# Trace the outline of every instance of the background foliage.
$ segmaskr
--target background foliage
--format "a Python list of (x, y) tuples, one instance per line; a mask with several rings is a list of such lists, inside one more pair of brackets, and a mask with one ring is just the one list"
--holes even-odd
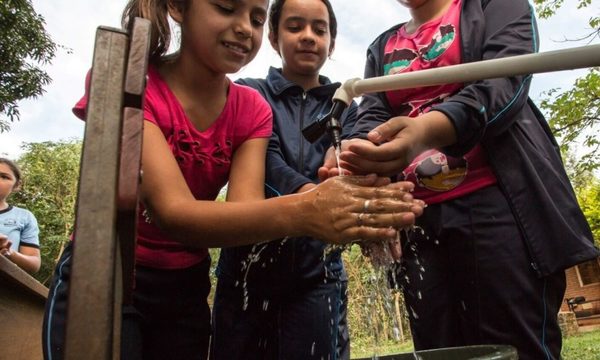
[(43, 70), (42, 66), (54, 58), (57, 46), (46, 31), (43, 17), (35, 12), (29, 0), (0, 0), (0, 60), (0, 120), (0, 133), (10, 128), (9, 120), (14, 121), (19, 119), (18, 101), (27, 98), (35, 98), (43, 93), (43, 87), (51, 82), (51, 77)]
[(24, 185), (20, 191), (13, 194), (9, 200), (11, 204), (29, 209), (36, 217), (40, 227), (40, 239), (42, 258), (42, 266), (40, 270), (35, 276), (39, 281), (47, 285), (57, 260), (73, 229), (74, 209), (77, 191), (81, 145), (81, 141), (31, 143), (23, 145), (24, 154), (18, 159), (18, 163), (23, 173)]
[[(590, 68), (586, 75), (576, 80), (574, 86), (568, 90), (556, 89), (550, 89), (545, 93), (545, 97), (539, 105), (548, 117), (551, 128), (554, 134), (558, 139), (563, 152), (581, 153), (572, 165), (577, 172), (582, 172), (600, 169), (600, 140), (597, 135), (600, 129), (600, 68)], [(535, 0), (538, 16), (543, 19), (553, 16), (563, 6), (575, 7), (581, 11), (588, 11), (590, 15), (588, 22), (590, 30), (588, 34), (575, 38), (566, 32), (565, 41), (582, 42), (584, 46), (600, 39), (600, 17), (598, 13), (597, 1), (587, 0), (570, 1), (566, 3), (562, 0)]]

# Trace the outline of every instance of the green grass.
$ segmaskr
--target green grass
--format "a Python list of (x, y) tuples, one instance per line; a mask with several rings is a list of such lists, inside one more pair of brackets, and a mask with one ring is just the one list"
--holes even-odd
[[(563, 338), (563, 345), (562, 354), (563, 360), (595, 360), (600, 359), (600, 330), (588, 332), (582, 333), (574, 336)], [(379, 346), (375, 348), (372, 344), (363, 344), (353, 341), (351, 346), (352, 358), (365, 358), (373, 356), (374, 354), (381, 355), (404, 353), (413, 351), (413, 347), (411, 342), (400, 343), (390, 342)]]
[(351, 341), (351, 356), (353, 359), (362, 358), (366, 358), (371, 357), (374, 355), (383, 355), (405, 353), (413, 351), (413, 345), (411, 341), (400, 343), (393, 341), (389, 341), (380, 345), (376, 347), (371, 344), (364, 344), (359, 341)]
[(569, 337), (563, 339), (563, 345), (562, 354), (563, 360), (595, 360), (600, 359), (600, 330), (596, 330), (589, 332), (581, 333), (577, 335)]

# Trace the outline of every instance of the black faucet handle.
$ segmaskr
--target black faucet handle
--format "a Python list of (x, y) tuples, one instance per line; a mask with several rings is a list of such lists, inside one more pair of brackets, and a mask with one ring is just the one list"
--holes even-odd
[(316, 141), (326, 132), (327, 128), (327, 123), (331, 116), (331, 112), (318, 119), (310, 124), (306, 126), (302, 129), (302, 133), (305, 139), (312, 143)]

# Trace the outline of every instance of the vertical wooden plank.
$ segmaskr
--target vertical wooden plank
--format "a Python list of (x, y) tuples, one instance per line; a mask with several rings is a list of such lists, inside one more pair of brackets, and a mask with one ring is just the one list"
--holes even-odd
[(122, 30), (100, 27), (96, 33), (96, 37), (81, 165), (76, 217), (75, 239), (71, 283), (67, 316), (65, 359), (71, 360), (88, 359), (111, 359), (113, 355), (114, 318), (121, 315), (115, 306), (116, 221), (116, 204), (123, 93), (128, 37)]
[(135, 248), (137, 233), (137, 219), (141, 161), (143, 121), (143, 111), (142, 107), (145, 88), (150, 42), (151, 22), (145, 19), (137, 18), (131, 23), (129, 31), (130, 35), (129, 53), (124, 87), (125, 95), (124, 104), (120, 167), (118, 193), (118, 214), (117, 225), (123, 268), (123, 302), (131, 305), (133, 295), (135, 255)]

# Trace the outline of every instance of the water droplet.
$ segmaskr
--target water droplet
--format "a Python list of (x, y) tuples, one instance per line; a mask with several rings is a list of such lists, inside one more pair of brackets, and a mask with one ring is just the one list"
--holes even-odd
[(418, 319), (419, 318), (417, 314), (413, 308), (411, 306), (410, 308), (411, 312), (414, 319)]

